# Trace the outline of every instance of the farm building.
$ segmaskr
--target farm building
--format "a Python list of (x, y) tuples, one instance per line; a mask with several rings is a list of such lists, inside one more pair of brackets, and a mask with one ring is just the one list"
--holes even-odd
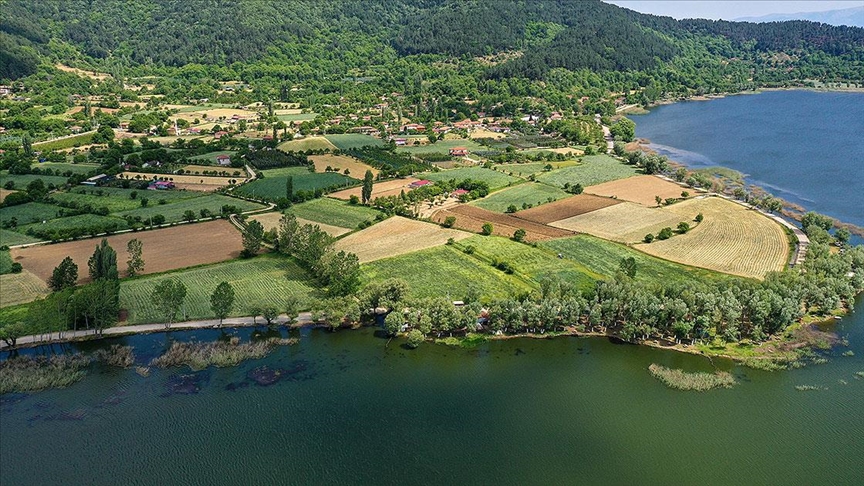
[(433, 182), (429, 180), (420, 180), (418, 181), (413, 182), (408, 186), (412, 189), (413, 189), (426, 186), (432, 184)]
[(228, 135), (228, 132), (223, 131), (219, 131), (214, 134), (214, 140), (219, 140), (224, 136)]
[(467, 156), (468, 154), (468, 149), (463, 147), (454, 147), (449, 150), (449, 155), (454, 156)]
[(169, 190), (175, 188), (175, 184), (170, 181), (154, 181), (149, 184), (148, 187), (149, 190)]
[(81, 183), (82, 185), (95, 186), (110, 181), (111, 177), (105, 174), (100, 174), (89, 178)]
[(216, 157), (217, 164), (221, 166), (230, 166), (231, 163), (230, 156), (226, 155), (220, 155)]

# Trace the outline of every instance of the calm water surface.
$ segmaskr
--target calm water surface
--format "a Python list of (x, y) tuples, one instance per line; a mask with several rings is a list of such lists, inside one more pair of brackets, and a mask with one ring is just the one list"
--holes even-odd
[[(0, 475), (3, 484), (175, 484), (374, 483), (397, 484), (861, 484), (864, 478), (861, 460), (864, 455), (864, 379), (855, 379), (855, 372), (864, 370), (864, 312), (837, 323), (839, 333), (849, 337), (850, 347), (827, 352), (830, 363), (787, 372), (771, 373), (740, 368), (715, 360), (717, 367), (730, 370), (742, 380), (738, 387), (704, 393), (678, 392), (665, 388), (645, 370), (653, 362), (693, 370), (712, 370), (705, 358), (635, 346), (613, 344), (604, 339), (513, 340), (485, 344), (471, 351), (428, 344), (411, 352), (374, 336), (372, 329), (339, 332), (305, 331), (299, 345), (279, 349), (269, 357), (233, 368), (199, 371), (155, 369), (146, 379), (129, 370), (100, 370), (67, 389), (3, 397), (0, 414)], [(214, 331), (133, 337), (115, 341), (133, 345), (142, 364), (162, 352), (172, 339), (215, 339)], [(246, 373), (261, 365), (288, 370), (288, 378), (266, 387), (251, 383)], [(807, 392), (795, 391), (795, 385), (816, 385), (826, 389)], [(182, 394), (193, 381), (199, 392)], [(848, 348), (855, 356), (840, 356)]]
[(813, 210), (864, 227), (864, 121), (864, 94), (803, 91), (775, 91), (754, 95), (733, 96), (706, 102), (684, 102), (654, 108), (646, 115), (634, 116), (637, 137), (650, 139), (657, 151), (691, 166), (723, 166), (737, 170), (747, 175), (747, 182), (764, 187), (775, 195)]

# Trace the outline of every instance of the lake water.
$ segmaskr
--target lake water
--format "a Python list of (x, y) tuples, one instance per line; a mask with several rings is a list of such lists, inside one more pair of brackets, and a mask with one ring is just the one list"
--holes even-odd
[(760, 94), (732, 96), (717, 100), (684, 102), (654, 108), (647, 114), (632, 117), (636, 124), (636, 137), (649, 139), (658, 152), (693, 167), (722, 166), (737, 170), (745, 174), (749, 183), (761, 186), (777, 196), (815, 211), (864, 227), (864, 136), (864, 93), (819, 92), (797, 90), (764, 92)]
[[(614, 344), (603, 338), (518, 339), (488, 343), (471, 350), (426, 344), (411, 352), (375, 336), (371, 329), (334, 333), (305, 330), (297, 346), (280, 348), (268, 357), (233, 368), (200, 371), (155, 369), (146, 379), (131, 370), (103, 369), (66, 389), (3, 397), (0, 412), (0, 476), (3, 484), (483, 484), (857, 484), (864, 482), (864, 420), (864, 380), (854, 376), (864, 369), (864, 312), (837, 323), (837, 332), (848, 337), (851, 346), (826, 353), (829, 363), (791, 371), (771, 373), (736, 367), (721, 360), (714, 365), (732, 371), (742, 382), (734, 388), (702, 393), (671, 391), (650, 376), (646, 368), (653, 362), (694, 371), (714, 369), (706, 358), (638, 346)], [(215, 330), (131, 337), (113, 341), (135, 346), (139, 362), (146, 363), (176, 339), (216, 339)], [(288, 370), (288, 378), (268, 387), (247, 380), (247, 372), (262, 365)], [(817, 391), (795, 391), (796, 384), (825, 387)], [(181, 394), (193, 382), (198, 393)], [(245, 339), (252, 331), (236, 331)], [(856, 356), (840, 355), (850, 349)]]

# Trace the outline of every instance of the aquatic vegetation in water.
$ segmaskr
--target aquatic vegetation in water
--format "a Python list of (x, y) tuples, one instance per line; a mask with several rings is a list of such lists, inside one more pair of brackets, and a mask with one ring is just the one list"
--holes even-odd
[(757, 358), (746, 358), (741, 363), (743, 366), (764, 371), (778, 371), (787, 369), (787, 363), (773, 359)]
[(0, 363), (0, 393), (37, 391), (49, 388), (56, 388), (68, 386), (82, 379), (87, 373), (86, 369), (90, 362), (90, 358), (81, 354), (73, 354), (69, 355), (58, 355), (49, 357), (41, 356), (22, 356), (8, 359)]
[(794, 387), (798, 391), (818, 391), (825, 390), (828, 388), (814, 385), (798, 385)]
[(851, 357), (855, 356), (855, 355), (854, 351), (850, 350), (848, 350), (844, 352), (843, 351), (842, 356), (847, 357)]
[(651, 364), (648, 369), (652, 376), (659, 380), (667, 386), (674, 389), (692, 391), (705, 391), (720, 387), (729, 388), (737, 384), (737, 380), (730, 373), (718, 371), (714, 373), (698, 372), (691, 373), (678, 369), (671, 369), (658, 364)]
[(864, 378), (864, 371), (859, 371), (854, 374), (856, 378)]
[(204, 369), (210, 366), (225, 367), (234, 366), (245, 360), (262, 358), (269, 354), (276, 345), (289, 345), (297, 343), (297, 339), (276, 339), (242, 344), (236, 339), (232, 339), (228, 342), (201, 343), (197, 342), (176, 342), (161, 356), (151, 361), (151, 365), (163, 368), (186, 365), (195, 370)]
[(131, 367), (135, 361), (131, 346), (123, 346), (114, 344), (107, 349), (100, 349), (93, 353), (93, 358), (110, 366), (125, 368)]

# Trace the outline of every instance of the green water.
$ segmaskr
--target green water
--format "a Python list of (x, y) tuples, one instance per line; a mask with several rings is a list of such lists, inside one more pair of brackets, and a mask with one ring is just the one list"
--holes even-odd
[[(736, 367), (727, 362), (714, 362), (741, 378), (738, 387), (702, 393), (671, 391), (652, 378), (645, 369), (653, 362), (689, 370), (712, 370), (705, 358), (638, 346), (614, 344), (604, 339), (511, 340), (486, 344), (472, 350), (427, 345), (412, 352), (374, 336), (372, 329), (339, 332), (305, 331), (299, 345), (279, 349), (268, 358), (228, 369), (210, 369), (193, 375), (200, 390), (193, 394), (172, 393), (172, 383), (189, 370), (155, 370), (146, 379), (130, 370), (101, 369), (67, 389), (3, 397), (0, 412), (0, 477), (2, 484), (241, 484), (378, 483), (401, 484), (861, 484), (864, 479), (864, 421), (864, 380), (853, 376), (864, 369), (864, 313), (860, 312), (838, 323), (836, 330), (848, 338), (851, 346), (826, 352), (830, 363), (786, 372), (769, 373)], [(172, 338), (161, 334), (114, 341), (134, 345), (141, 363), (162, 352)], [(246, 372), (262, 365), (290, 370), (290, 377), (265, 388), (249, 381)], [(215, 339), (212, 331), (174, 334), (173, 338)], [(795, 391), (795, 385), (816, 385), (827, 389), (807, 392)], [(855, 357), (840, 356), (851, 348)]]

